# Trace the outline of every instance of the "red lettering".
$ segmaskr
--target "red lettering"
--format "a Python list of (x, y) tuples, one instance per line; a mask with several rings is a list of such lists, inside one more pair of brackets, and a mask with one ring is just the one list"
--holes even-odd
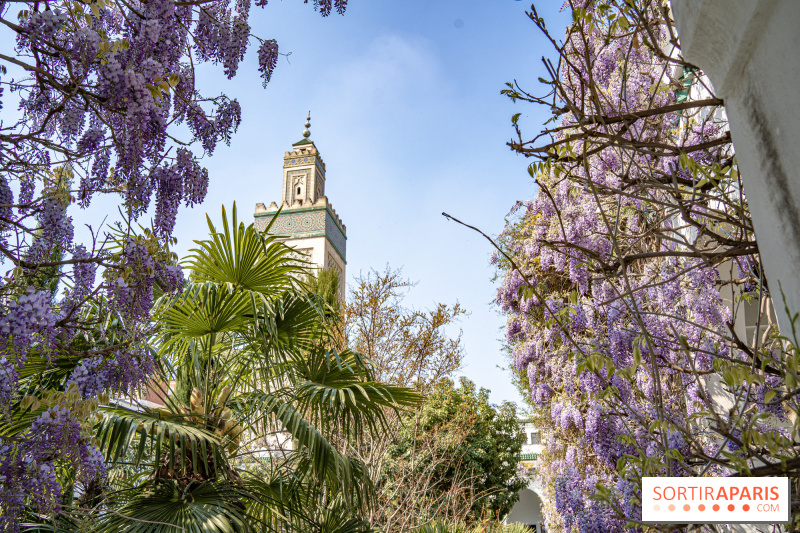
[[(675, 498), (675, 491), (674, 487), (668, 487), (664, 488), (663, 493), (664, 499), (669, 500), (671, 500)], [(669, 490), (673, 491), (672, 492), (672, 496), (670, 497), (667, 496), (667, 491)]]
[(699, 489), (699, 487), (696, 487), (692, 486), (691, 488), (690, 486), (691, 492), (691, 499), (694, 500), (695, 498), (695, 489)]
[(705, 494), (703, 498), (701, 499), (703, 499), (714, 500), (713, 489), (712, 487), (705, 487)]
[(745, 499), (751, 499), (750, 497), (750, 493), (748, 487), (744, 487), (742, 490), (740, 497), (740, 500)]
[(755, 500), (760, 499), (764, 499), (762, 495), (762, 488), (760, 487), (754, 487), (753, 490), (753, 499)]
[(730, 487), (730, 499), (733, 500), (739, 492), (739, 488), (734, 486), (735, 487)]
[(678, 498), (679, 500), (684, 499), (685, 501), (686, 497), (686, 487), (682, 486), (678, 488)]
[(773, 486), (772, 488), (771, 486), (770, 493), (771, 493), (773, 497), (768, 498), (772, 500), (776, 500), (780, 497), (778, 492), (778, 488)]
[(661, 490), (660, 486), (656, 486), (655, 488), (654, 486), (654, 493), (655, 493), (657, 497), (654, 498), (655, 501), (657, 501), (661, 499)]
[(715, 499), (718, 500), (726, 500), (728, 499), (727, 494), (724, 487), (720, 487), (718, 491), (717, 495)]

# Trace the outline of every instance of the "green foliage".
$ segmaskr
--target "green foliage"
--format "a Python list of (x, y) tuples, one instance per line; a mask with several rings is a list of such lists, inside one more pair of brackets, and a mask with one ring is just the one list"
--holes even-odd
[[(520, 431), (514, 404), (507, 402), (498, 407), (489, 403), (489, 390), (477, 389), (474, 383), (462, 377), (457, 387), (449, 378), (437, 384), (415, 417), (408, 416), (396, 439), (384, 475), (391, 477), (409, 469), (412, 475), (431, 476), (430, 488), (423, 498), (429, 504), (420, 506), (431, 516), (437, 516), (438, 508), (454, 498), (465, 498), (469, 505), (469, 516), (472, 521), (486, 517), (503, 518), (518, 499), (518, 493), (527, 483), (518, 474), (518, 461), (524, 436)], [(451, 492), (459, 484), (459, 494), (442, 497), (446, 493)]]
[(103, 531), (133, 532), (160, 531), (167, 533), (178, 533), (184, 531), (193, 531), (205, 533), (229, 533), (252, 530), (248, 525), (248, 520), (242, 502), (247, 496), (243, 488), (231, 482), (207, 482), (188, 492), (184, 490), (177, 481), (168, 481), (135, 493), (116, 514), (109, 517), (103, 525)]
[(340, 279), (339, 272), (333, 268), (324, 268), (315, 273), (309, 273), (306, 280), (306, 284), (311, 292), (319, 296), (326, 305), (331, 309), (333, 313), (338, 313), (341, 306), (339, 289), (340, 285)]
[[(333, 349), (321, 296), (305, 291), (297, 280), (306, 271), (292, 259), (289, 248), (272, 236), (238, 222), (235, 205), (230, 223), (223, 208), (221, 231), (209, 221), (210, 238), (199, 242), (186, 262), (190, 267), (190, 282), (180, 297), (162, 297), (153, 308), (160, 330), (153, 342), (165, 370), (161, 385), (169, 391), (165, 407), (157, 409), (114, 406), (101, 409), (102, 419), (96, 426), (99, 444), (113, 470), (128, 471), (131, 462), (150, 474), (146, 476), (114, 476), (118, 489), (108, 504), (116, 511), (101, 522), (104, 531), (205, 531), (209, 532), (282, 531), (358, 532), (367, 529), (363, 517), (374, 498), (374, 489), (362, 463), (343, 451), (336, 443), (337, 437), (366, 434), (379, 439), (386, 428), (386, 415), (417, 403), (417, 395), (408, 389), (377, 382), (367, 361), (357, 352)], [(276, 435), (291, 443), (291, 450), (274, 449)]]
[(522, 524), (500, 524), (496, 522), (491, 522), (481, 523), (473, 526), (463, 523), (438, 520), (430, 524), (427, 524), (416, 529), (415, 532), (420, 533), (530, 533), (529, 527)]

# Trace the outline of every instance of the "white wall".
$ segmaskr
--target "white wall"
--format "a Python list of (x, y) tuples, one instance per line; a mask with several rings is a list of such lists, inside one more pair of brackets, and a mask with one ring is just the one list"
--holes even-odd
[(671, 0), (684, 58), (702, 68), (713, 84), (717, 96), (724, 99), (734, 144), (761, 254), (782, 331), (787, 336), (791, 334), (788, 317), (784, 310), (782, 291), (792, 313), (800, 312), (800, 180), (797, 173), (800, 168), (800, 108), (798, 97), (800, 82), (800, 2), (793, 0)]
[(541, 528), (544, 521), (542, 514), (541, 507), (542, 503), (539, 497), (533, 490), (528, 488), (520, 490), (520, 499), (514, 506), (504, 522), (509, 523), (519, 523), (537, 526), (537, 532), (542, 532)]

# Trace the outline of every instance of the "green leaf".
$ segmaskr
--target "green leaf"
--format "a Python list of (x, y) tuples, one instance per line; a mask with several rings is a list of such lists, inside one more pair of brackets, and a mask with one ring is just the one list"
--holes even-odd
[(183, 489), (176, 481), (168, 480), (136, 494), (121, 508), (113, 514), (105, 514), (99, 528), (100, 532), (124, 532), (143, 531), (173, 533), (181, 532), (230, 533), (251, 530), (242, 503), (247, 500), (248, 493), (235, 483), (226, 481), (206, 482)]
[[(143, 460), (146, 449), (145, 442), (149, 440), (155, 444), (155, 449), (160, 452), (162, 444), (167, 443), (167, 454), (173, 462), (178, 443), (192, 441), (204, 441), (207, 446), (220, 447), (221, 443), (218, 436), (180, 414), (165, 414), (146, 408), (135, 410), (120, 406), (112, 406), (99, 408), (101, 419), (94, 428), (99, 438), (98, 447), (112, 465), (122, 460), (136, 440), (137, 444), (134, 460), (137, 465)], [(206, 456), (199, 456), (193, 448), (192, 462), (199, 461), (206, 465)], [(154, 462), (160, 461), (157, 454)]]

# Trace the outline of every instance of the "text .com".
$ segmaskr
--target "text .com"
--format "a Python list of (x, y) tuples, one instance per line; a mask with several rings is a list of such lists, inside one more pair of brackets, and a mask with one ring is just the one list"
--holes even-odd
[(652, 478), (643, 478), (642, 505), (642, 521), (648, 523), (788, 523), (790, 506), (789, 478), (750, 478), (728, 477), (702, 478)]

